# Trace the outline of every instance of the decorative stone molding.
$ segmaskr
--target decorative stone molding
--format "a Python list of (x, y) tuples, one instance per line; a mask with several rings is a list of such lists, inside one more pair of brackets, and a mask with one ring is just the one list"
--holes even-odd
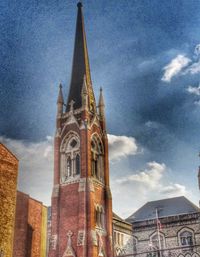
[(98, 234), (98, 256), (103, 257), (104, 255), (104, 247), (103, 243), (102, 236), (99, 232)]
[(59, 184), (55, 185), (54, 184), (52, 195), (52, 197), (58, 197), (59, 193)]
[(57, 244), (57, 235), (55, 234), (56, 235), (52, 235), (50, 241), (50, 247), (52, 250), (56, 250)]
[(85, 244), (85, 230), (80, 230), (78, 231), (77, 246), (81, 246)]
[(71, 236), (72, 238), (73, 233), (69, 230), (67, 234), (68, 238), (67, 247), (62, 257), (76, 257), (76, 255), (72, 247)]
[(70, 139), (75, 138), (77, 141), (80, 147), (80, 142), (79, 135), (75, 132), (71, 130), (64, 136), (64, 137), (61, 143), (60, 150), (61, 152), (65, 152), (66, 150), (67, 145), (70, 140)]
[(107, 233), (105, 229), (106, 228), (102, 228), (96, 227), (95, 230), (96, 231), (98, 235), (105, 236), (107, 235)]
[(91, 122), (90, 127), (93, 127), (91, 126), (96, 125), (98, 127), (100, 127), (100, 125), (99, 121), (97, 117), (97, 115), (95, 115)]
[(86, 186), (86, 178), (81, 178), (79, 184), (78, 192), (85, 192)]
[(79, 129), (80, 127), (80, 130), (86, 129), (86, 125), (84, 121), (82, 119), (81, 122)]
[(88, 189), (90, 192), (94, 192), (94, 188), (93, 181), (91, 178), (88, 178)]
[(63, 182), (62, 180), (61, 184), (62, 182), (61, 186), (69, 185), (70, 184), (79, 183), (80, 181), (80, 175), (74, 177), (72, 177), (68, 179), (68, 180)]
[(92, 243), (94, 246), (98, 246), (97, 235), (97, 234), (95, 230), (91, 230), (91, 239)]
[(104, 183), (100, 181), (100, 180), (96, 178), (92, 178), (93, 184), (95, 187), (100, 187), (98, 186), (102, 187), (105, 187)]

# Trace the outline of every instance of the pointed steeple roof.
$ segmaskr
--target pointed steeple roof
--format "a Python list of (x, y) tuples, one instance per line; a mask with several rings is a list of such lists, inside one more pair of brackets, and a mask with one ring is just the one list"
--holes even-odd
[(57, 104), (64, 104), (63, 96), (62, 89), (62, 84), (60, 83), (59, 87), (59, 91), (57, 100)]
[(80, 108), (82, 105), (82, 97), (81, 95), (82, 89), (84, 82), (84, 76), (85, 76), (88, 89), (89, 97), (89, 104), (91, 105), (96, 102), (95, 101), (92, 85), (91, 78), (90, 70), (88, 53), (86, 40), (86, 36), (84, 26), (84, 21), (82, 9), (82, 4), (80, 1), (77, 5), (78, 9), (76, 27), (76, 28), (74, 51), (72, 69), (71, 82), (70, 87), (67, 104), (67, 110), (68, 112), (70, 108), (69, 104), (73, 99), (74, 103), (74, 109)]
[(99, 103), (98, 105), (99, 109), (99, 114), (101, 118), (105, 118), (104, 107), (105, 107), (103, 94), (102, 90), (103, 91), (101, 86), (100, 90)]
[(99, 102), (99, 108), (100, 106), (104, 107), (105, 106), (104, 102), (103, 91), (102, 87), (100, 87), (100, 91)]

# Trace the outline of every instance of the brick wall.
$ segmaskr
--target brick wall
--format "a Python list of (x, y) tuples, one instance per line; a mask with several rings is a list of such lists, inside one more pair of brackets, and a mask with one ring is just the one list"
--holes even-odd
[(0, 142), (0, 251), (3, 251), (5, 257), (12, 257), (13, 242), (15, 213), (16, 197), (17, 178), (18, 172), (18, 161), (14, 155), (3, 145)]
[(36, 200), (29, 197), (30, 196), (21, 192), (17, 192), (16, 216), (15, 221), (14, 243), (13, 252), (13, 257), (46, 257), (46, 244), (47, 222), (47, 208), (40, 202)]

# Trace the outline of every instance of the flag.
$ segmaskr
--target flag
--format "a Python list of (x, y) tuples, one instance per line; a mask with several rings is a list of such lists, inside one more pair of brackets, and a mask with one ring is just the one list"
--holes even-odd
[(163, 227), (159, 219), (157, 217), (157, 227), (159, 231), (162, 230)]

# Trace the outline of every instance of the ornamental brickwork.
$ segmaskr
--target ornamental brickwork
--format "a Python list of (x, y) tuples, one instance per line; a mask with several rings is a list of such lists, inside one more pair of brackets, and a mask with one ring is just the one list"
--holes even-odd
[(18, 160), (4, 145), (0, 143), (0, 250), (4, 255), (4, 257), (12, 257), (13, 242), (15, 213), (16, 197), (17, 180), (18, 172)]

